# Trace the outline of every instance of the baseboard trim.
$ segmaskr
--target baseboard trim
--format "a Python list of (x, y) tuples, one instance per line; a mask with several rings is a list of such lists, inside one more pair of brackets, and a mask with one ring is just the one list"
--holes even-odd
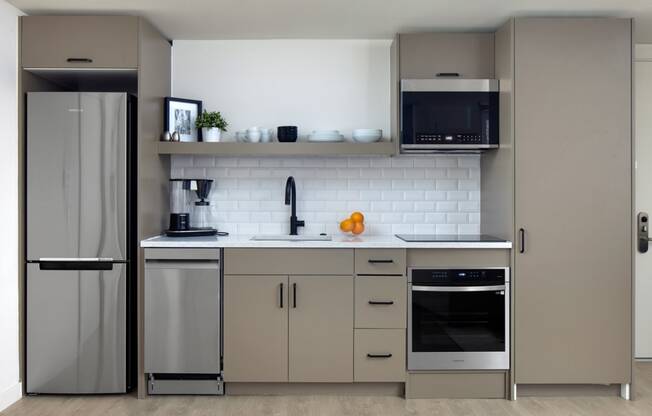
[(517, 384), (518, 397), (567, 397), (590, 396), (619, 396), (621, 392), (621, 384), (603, 385), (581, 384), (566, 384), (552, 385), (530, 384)]
[(251, 383), (227, 382), (225, 385), (225, 395), (331, 395), (354, 396), (404, 396), (404, 383), (391, 383), (387, 382), (369, 383)]
[(0, 394), (0, 412), (4, 410), (19, 400), (22, 396), (22, 383), (18, 382)]

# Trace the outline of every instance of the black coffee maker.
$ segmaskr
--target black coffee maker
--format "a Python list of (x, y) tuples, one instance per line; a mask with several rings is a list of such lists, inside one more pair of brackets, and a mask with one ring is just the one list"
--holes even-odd
[[(170, 221), (169, 228), (166, 232), (166, 236), (175, 237), (208, 236), (217, 235), (217, 230), (211, 227), (206, 226), (209, 203), (207, 199), (212, 186), (213, 180), (207, 179), (170, 179)], [(195, 202), (196, 208), (201, 207), (200, 215), (203, 216), (200, 227), (192, 226), (195, 221), (191, 221), (191, 210), (193, 206), (190, 202), (193, 197), (194, 193), (199, 200)]]

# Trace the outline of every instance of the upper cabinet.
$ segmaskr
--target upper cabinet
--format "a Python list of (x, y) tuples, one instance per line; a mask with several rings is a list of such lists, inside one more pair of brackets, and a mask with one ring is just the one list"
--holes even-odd
[(435, 78), (440, 74), (459, 74), (459, 78), (494, 78), (494, 33), (417, 33), (415, 34), (401, 34), (397, 35), (400, 79), (426, 79)]
[(136, 69), (138, 65), (138, 30), (139, 18), (131, 16), (27, 16), (22, 18), (21, 57), (23, 68), (37, 69), (50, 68), (95, 68), (118, 69)]

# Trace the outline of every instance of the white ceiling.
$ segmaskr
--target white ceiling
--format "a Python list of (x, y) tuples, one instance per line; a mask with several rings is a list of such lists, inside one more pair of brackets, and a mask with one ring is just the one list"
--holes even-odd
[(494, 30), (510, 16), (537, 15), (576, 15), (634, 17), (636, 21), (636, 37), (639, 42), (652, 42), (652, 0), (7, 0), (27, 14), (87, 14), (94, 13), (143, 15), (171, 39), (329, 38), (389, 38), (396, 32), (447, 30)]

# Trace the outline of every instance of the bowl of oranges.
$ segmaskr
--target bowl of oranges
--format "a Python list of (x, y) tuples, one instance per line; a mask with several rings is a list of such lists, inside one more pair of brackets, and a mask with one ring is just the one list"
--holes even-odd
[(358, 235), (363, 233), (365, 229), (364, 222), (364, 215), (361, 213), (356, 211), (351, 214), (349, 218), (347, 218), (340, 222), (340, 230), (345, 233), (351, 233), (355, 235)]

